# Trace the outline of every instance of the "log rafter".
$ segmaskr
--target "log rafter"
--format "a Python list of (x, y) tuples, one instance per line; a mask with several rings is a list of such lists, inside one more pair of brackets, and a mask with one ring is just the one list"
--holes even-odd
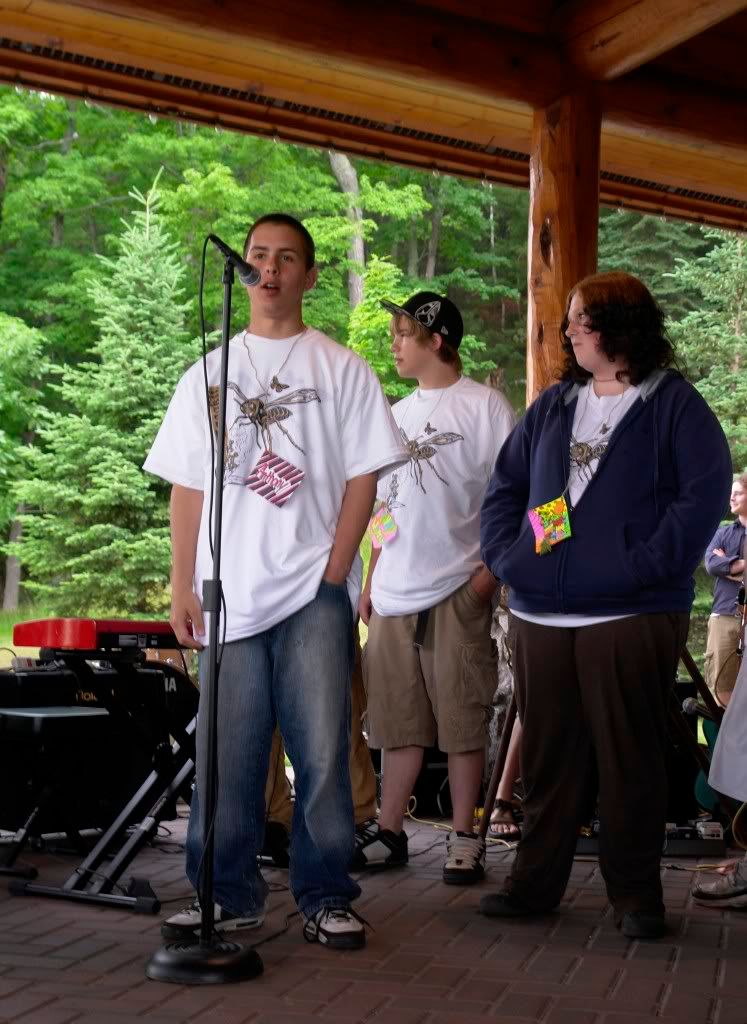
[[(287, 0), (282, 6), (254, 8), (250, 23), (243, 27), (244, 6), (236, 0), (163, 0), (157, 6), (145, 0), (0, 0), (0, 31), (15, 39), (29, 39), (76, 52), (100, 53), (104, 45), (115, 60), (134, 59), (139, 50), (157, 65), (187, 65), (206, 48), (215, 55), (208, 63), (220, 75), (220, 51), (240, 64), (242, 45), (264, 48), (269, 64), (275, 52), (279, 64), (291, 60), (306, 68), (311, 89), (335, 76), (364, 76), (372, 82), (426, 91), (435, 96), (448, 94), (475, 102), (506, 101), (522, 106), (543, 108), (578, 85), (559, 49), (546, 41), (438, 11), (427, 12), (385, 2), (376, 5), (375, 17), (367, 4), (349, 5), (346, 0), (326, 0), (314, 9), (314, 33), (308, 31), (308, 6), (301, 0)], [(603, 98), (605, 122), (623, 124), (715, 146), (747, 148), (747, 96), (713, 88), (704, 90), (689, 81), (646, 72), (607, 84)], [(654, 2), (683, 5), (683, 0), (641, 0), (640, 7)], [(606, 0), (605, 5), (630, 7), (630, 0)], [(736, 0), (687, 0), (696, 6)], [(246, 67), (247, 80), (252, 82), (252, 68)]]
[(564, 44), (566, 54), (576, 69), (590, 78), (604, 80), (614, 79), (635, 69), (746, 8), (744, 0), (664, 0), (571, 0), (559, 8), (553, 18), (554, 31)]
[[(57, 76), (51, 65), (0, 54), (1, 78), (75, 94), (76, 82), (103, 98), (133, 106), (277, 136), (514, 184), (525, 181), (532, 108), (547, 109), (557, 96), (585, 88), (570, 72), (561, 52), (544, 39), (450, 13), (451, 3), (444, 0), (440, 10), (392, 3), (348, 5), (346, 0), (321, 0), (314, 12), (314, 32), (308, 30), (308, 4), (289, 0), (277, 9), (258, 8), (244, 28), (244, 6), (233, 0), (164, 0), (157, 6), (139, 0), (0, 0), (0, 36), (51, 48), (260, 93), (292, 104), (340, 111), (339, 128), (288, 110), (249, 110), (245, 104), (219, 106), (214, 98), (157, 84), (117, 85), (104, 67), (66, 68)], [(603, 156), (611, 173), (639, 180), (639, 184), (618, 181), (602, 196), (630, 201), (632, 206), (682, 214), (687, 197), (669, 201), (665, 193), (645, 197), (645, 180), (746, 200), (747, 160), (746, 94), (702, 85), (650, 66), (603, 85)], [(743, 209), (722, 218), (706, 194), (694, 202), (693, 215), (713, 223), (744, 224)], [(618, 11), (684, 0), (603, 0), (590, 6)], [(471, 154), (448, 142), (438, 146), (436, 135), (477, 144)], [(350, 121), (357, 114), (384, 122), (381, 132)], [(520, 159), (491, 157), (491, 149), (516, 151)], [(674, 141), (670, 166), (665, 154), (667, 139)], [(689, 0), (695, 4), (720, 4), (722, 0)], [(480, 4), (466, 9), (479, 15)]]
[[(427, 136), (417, 128), (403, 131), (402, 126), (368, 123), (345, 116), (330, 121), (318, 107), (309, 113), (296, 103), (281, 103), (271, 97), (238, 99), (217, 88), (212, 94), (159, 78), (125, 77), (122, 71), (106, 70), (97, 64), (81, 64), (73, 68), (50, 56), (41, 56), (19, 47), (0, 53), (0, 81), (139, 110), (152, 115), (189, 120), (193, 122), (275, 138), (294, 143), (340, 149), (353, 155), (392, 161), (418, 168), (526, 188), (529, 180), (528, 155), (508, 152), (487, 144), (491, 131), (479, 136), (466, 135), (462, 146), (456, 137), (447, 144), (441, 137)], [(747, 203), (721, 202), (702, 193), (709, 191), (703, 183), (695, 180), (688, 190), (685, 166), (677, 177), (680, 155), (656, 142), (647, 146), (641, 167), (634, 172), (629, 165), (620, 165), (620, 154), (628, 156), (632, 145), (624, 135), (617, 139), (608, 135), (604, 148), (611, 173), (602, 177), (601, 200), (610, 205), (743, 230), (747, 229)], [(669, 153), (668, 175), (662, 185), (646, 184), (649, 167), (654, 167)], [(732, 180), (739, 180), (739, 165), (735, 165)]]

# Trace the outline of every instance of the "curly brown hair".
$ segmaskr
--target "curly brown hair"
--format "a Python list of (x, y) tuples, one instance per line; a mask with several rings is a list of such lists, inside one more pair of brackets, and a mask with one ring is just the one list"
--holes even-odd
[(569, 323), (569, 307), (576, 292), (582, 296), (585, 312), (591, 319), (589, 329), (600, 333), (600, 348), (612, 361), (617, 357), (623, 357), (627, 364), (625, 375), (632, 385), (638, 385), (654, 370), (675, 365), (675, 351), (664, 329), (664, 314), (645, 285), (634, 276), (621, 271), (612, 271), (588, 276), (577, 283), (569, 293), (560, 330), (564, 361), (559, 374), (561, 380), (585, 381), (593, 375), (578, 364), (570, 340), (566, 334)]

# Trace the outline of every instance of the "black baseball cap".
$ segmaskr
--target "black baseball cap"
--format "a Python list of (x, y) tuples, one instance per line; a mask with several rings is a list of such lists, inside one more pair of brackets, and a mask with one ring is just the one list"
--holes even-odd
[(463, 336), (463, 320), (458, 308), (450, 299), (432, 292), (424, 291), (415, 294), (403, 304), (399, 305), (388, 300), (381, 300), (381, 306), (394, 315), (404, 315), (420, 324), (433, 334), (438, 333), (451, 348), (458, 349)]

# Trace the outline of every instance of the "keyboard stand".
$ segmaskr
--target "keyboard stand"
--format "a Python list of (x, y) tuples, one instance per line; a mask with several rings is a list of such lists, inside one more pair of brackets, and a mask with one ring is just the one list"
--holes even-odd
[[(160, 763), (149, 775), (89, 853), (61, 886), (50, 886), (13, 878), (9, 884), (9, 891), (15, 895), (34, 895), (100, 905), (125, 907), (139, 913), (159, 913), (160, 902), (147, 881), (132, 879), (127, 890), (118, 884), (120, 877), (141, 849), (155, 835), (166, 808), (180, 796), (189, 800), (195, 769), (194, 737), (196, 726), (196, 717), (188, 725), (180, 738), (173, 742), (168, 763)], [(128, 836), (129, 822), (141, 815), (141, 819)]]

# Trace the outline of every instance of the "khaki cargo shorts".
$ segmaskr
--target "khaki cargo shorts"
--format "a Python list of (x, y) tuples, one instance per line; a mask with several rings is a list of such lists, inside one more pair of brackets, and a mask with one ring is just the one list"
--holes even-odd
[(430, 610), (422, 648), (414, 646), (418, 614), (382, 617), (372, 612), (363, 662), (363, 671), (368, 703), (368, 741), (371, 748), (394, 749), (407, 746), (438, 746), (444, 753), (462, 753), (484, 748), (487, 738), (497, 680), (496, 649), (490, 635), (492, 610), (467, 583)]

